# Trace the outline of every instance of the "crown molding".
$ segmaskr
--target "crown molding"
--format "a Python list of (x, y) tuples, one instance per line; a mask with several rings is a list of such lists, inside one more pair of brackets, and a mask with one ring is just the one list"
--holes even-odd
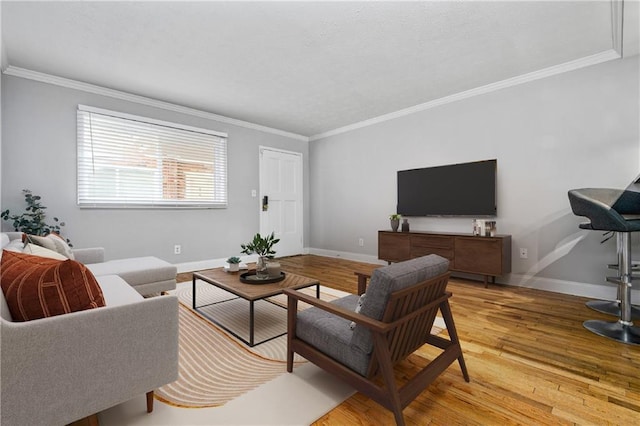
[(621, 55), (613, 49), (611, 49), (593, 55), (525, 74), (458, 93), (394, 112), (318, 134), (309, 137), (309, 141), (314, 141), (391, 120), (409, 115), (443, 105), (483, 94), (526, 83), (586, 67), (616, 59), (620, 59)]
[(61, 77), (9, 65), (3, 72), (4, 74), (32, 80), (68, 88), (136, 103), (189, 115), (212, 120), (259, 131), (274, 134), (301, 141), (308, 142), (309, 137), (261, 125), (227, 117), (171, 103), (95, 85)]

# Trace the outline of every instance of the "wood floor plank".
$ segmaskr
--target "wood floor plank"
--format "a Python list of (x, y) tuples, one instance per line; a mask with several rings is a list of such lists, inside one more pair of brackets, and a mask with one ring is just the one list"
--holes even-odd
[[(452, 278), (447, 289), (453, 293), (450, 303), (471, 380), (469, 384), (463, 380), (458, 364), (454, 363), (403, 411), (408, 425), (495, 425), (528, 424), (535, 425), (606, 424), (623, 425), (640, 424), (640, 347), (623, 344), (597, 336), (583, 328), (582, 322), (589, 319), (615, 320), (586, 308), (584, 298), (520, 287), (491, 285), (486, 290), (480, 282)], [(370, 273), (379, 266), (336, 258), (305, 255), (277, 259), (284, 270), (317, 279), (324, 285), (356, 294), (357, 282), (354, 271)], [(391, 413), (358, 392), (315, 422), (313, 426), (346, 425), (393, 425)], [(439, 354), (437, 350), (425, 346), (395, 367), (396, 378), (401, 381)]]

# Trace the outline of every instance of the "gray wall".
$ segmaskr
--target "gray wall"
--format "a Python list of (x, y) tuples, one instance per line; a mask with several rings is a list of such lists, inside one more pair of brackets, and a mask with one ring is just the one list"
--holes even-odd
[[(566, 190), (583, 187), (626, 187), (639, 171), (639, 62), (637, 57), (613, 61), (463, 100), (341, 134), (310, 142), (311, 245), (318, 253), (376, 260), (378, 229), (389, 229), (388, 215), (396, 211), (396, 174), (398, 170), (498, 158), (498, 232), (513, 235), (513, 275), (505, 280), (520, 285), (532, 285), (531, 279), (544, 277), (546, 283), (564, 284), (574, 282), (602, 284), (606, 271), (605, 264), (615, 259), (615, 241), (600, 245), (600, 234), (576, 229), (581, 219), (571, 214)], [(423, 218), (410, 218), (411, 230), (471, 232), (471, 218)], [(528, 260), (519, 259), (518, 247), (528, 248)], [(358, 246), (359, 237), (365, 240), (364, 248)]]
[[(240, 244), (248, 241), (259, 229), (259, 199), (251, 197), (251, 189), (259, 190), (258, 147), (262, 145), (303, 153), (305, 222), (309, 224), (308, 173), (308, 143), (282, 136), (85, 92), (20, 78), (3, 75), (2, 80), (2, 207), (11, 209), (12, 213), (22, 213), (25, 205), (21, 190), (27, 188), (42, 196), (50, 216), (57, 216), (66, 222), (64, 233), (76, 247), (104, 246), (108, 258), (154, 255), (175, 264), (224, 258), (240, 254)], [(227, 209), (192, 210), (91, 210), (77, 208), (76, 200), (76, 110), (79, 103), (228, 133), (228, 194), (229, 204)], [(182, 255), (173, 255), (173, 244), (182, 244)], [(305, 247), (309, 240), (308, 226), (305, 230)], [(10, 224), (4, 222), (3, 229), (10, 229)]]
[[(580, 220), (571, 214), (566, 195), (567, 189), (583, 187), (625, 187), (639, 171), (639, 65), (637, 57), (614, 61), (471, 98), (331, 137), (307, 143), (259, 131), (6, 75), (2, 77), (2, 206), (18, 213), (24, 206), (20, 190), (26, 187), (43, 196), (50, 213), (68, 222), (65, 232), (77, 247), (104, 245), (110, 258), (154, 255), (176, 264), (218, 259), (234, 254), (259, 229), (258, 200), (250, 196), (251, 189), (258, 189), (258, 145), (263, 145), (300, 152), (304, 155), (305, 207), (305, 245), (316, 253), (377, 261), (377, 229), (388, 229), (388, 215), (396, 210), (396, 170), (494, 158), (498, 158), (498, 231), (513, 235), (513, 274), (502, 281), (584, 295), (583, 286), (588, 282), (610, 296), (613, 288), (601, 285), (607, 272), (605, 264), (614, 260), (614, 241), (601, 245), (599, 233), (576, 230)], [(229, 209), (219, 210), (80, 210), (75, 203), (76, 108), (79, 103), (217, 130), (229, 133)], [(471, 218), (411, 218), (413, 230), (471, 232)], [(518, 258), (518, 247), (528, 248), (529, 260)], [(183, 255), (173, 255), (173, 244), (183, 245)], [(364, 238), (364, 247), (358, 247), (358, 238)]]

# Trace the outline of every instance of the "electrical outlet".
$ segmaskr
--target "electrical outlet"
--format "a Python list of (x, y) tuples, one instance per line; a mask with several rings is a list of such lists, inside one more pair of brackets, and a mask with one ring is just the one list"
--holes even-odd
[(181, 254), (181, 245), (174, 245), (174, 254), (178, 255)]
[(527, 248), (520, 248), (520, 258), (523, 259), (527, 259), (528, 257), (528, 252)]
[(364, 240), (363, 238), (359, 238), (358, 243), (360, 247), (363, 247), (364, 245)]

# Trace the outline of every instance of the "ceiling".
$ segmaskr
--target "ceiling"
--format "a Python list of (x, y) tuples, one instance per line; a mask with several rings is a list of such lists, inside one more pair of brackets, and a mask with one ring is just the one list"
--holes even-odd
[[(606, 1), (543, 2), (539, 1), (485, 2), (472, 1), (396, 2), (18, 2), (2, 1), (2, 24), (3, 66), (22, 68), (155, 99), (312, 138), (340, 128), (501, 81), (612, 50), (616, 44), (616, 20), (611, 18), (621, 3)], [(624, 56), (638, 54), (638, 1), (625, 1)]]

